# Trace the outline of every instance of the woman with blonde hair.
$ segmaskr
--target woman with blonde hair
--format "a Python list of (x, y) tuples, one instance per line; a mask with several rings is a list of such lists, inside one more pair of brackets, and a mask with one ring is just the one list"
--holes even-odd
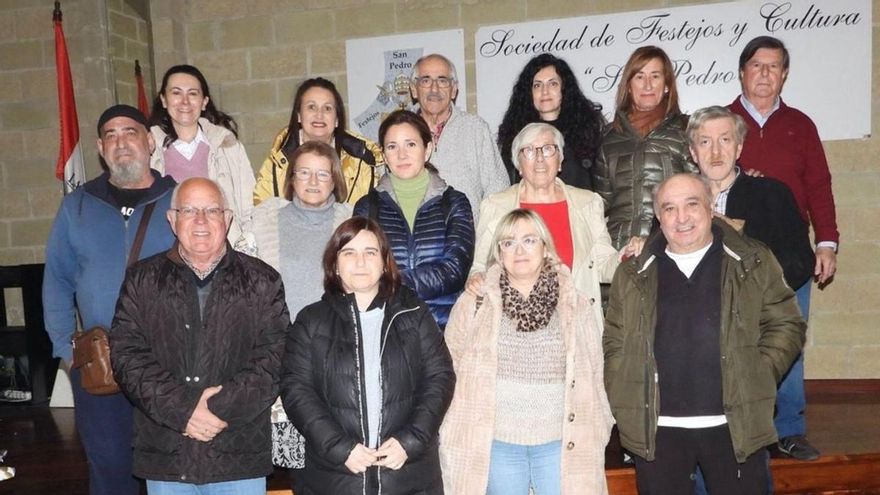
[(526, 495), (532, 486), (536, 495), (607, 494), (603, 457), (613, 422), (604, 387), (601, 333), (592, 312), (599, 310), (575, 290), (570, 270), (558, 258), (551, 235), (538, 214), (528, 209), (515, 209), (501, 217), (492, 239), (490, 259), (485, 279), (485, 295), (463, 294), (454, 307), (445, 335), (458, 380), (452, 402), (440, 431), (440, 450), (445, 492), (457, 495)]

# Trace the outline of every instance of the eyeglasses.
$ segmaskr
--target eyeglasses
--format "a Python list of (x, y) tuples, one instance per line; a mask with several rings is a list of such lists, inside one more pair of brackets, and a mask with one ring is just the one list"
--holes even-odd
[(332, 180), (332, 176), (331, 172), (324, 170), (320, 170), (314, 171), (310, 169), (305, 168), (295, 169), (294, 174), (297, 180), (305, 182), (310, 180), (313, 174), (316, 176), (319, 182), (329, 182)]
[(515, 252), (518, 246), (522, 246), (524, 250), (529, 253), (533, 252), (539, 244), (543, 244), (543, 240), (539, 236), (529, 235), (531, 236), (526, 236), (518, 240), (510, 238), (501, 240), (498, 244), (501, 250), (504, 252), (510, 253)]
[(214, 207), (198, 208), (185, 206), (183, 207), (169, 210), (175, 212), (182, 217), (186, 219), (194, 219), (199, 213), (204, 214), (205, 217), (209, 219), (219, 219), (223, 217), (227, 209), (219, 207)]
[(555, 144), (548, 144), (538, 147), (525, 147), (520, 149), (520, 152), (524, 158), (530, 161), (535, 159), (539, 149), (543, 158), (549, 158), (555, 156), (560, 148)]
[(436, 82), (437, 86), (442, 89), (447, 89), (453, 84), (454, 80), (450, 78), (442, 76), (437, 78), (432, 78), (428, 76), (424, 76), (422, 77), (414, 78), (413, 80), (419, 87), (424, 88), (429, 88)]

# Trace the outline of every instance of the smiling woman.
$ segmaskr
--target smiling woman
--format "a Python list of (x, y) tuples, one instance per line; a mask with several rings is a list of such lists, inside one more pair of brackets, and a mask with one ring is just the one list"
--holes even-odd
[(191, 177), (209, 178), (220, 185), (229, 203), (233, 218), (227, 237), (233, 245), (248, 231), (252, 207), (251, 193), (255, 183), (252, 169), (243, 145), (238, 140), (236, 123), (230, 116), (215, 107), (207, 81), (199, 69), (190, 65), (177, 65), (168, 69), (163, 78), (161, 87), (154, 101), (150, 121), (152, 134), (157, 147), (151, 158), (151, 167), (179, 182)]

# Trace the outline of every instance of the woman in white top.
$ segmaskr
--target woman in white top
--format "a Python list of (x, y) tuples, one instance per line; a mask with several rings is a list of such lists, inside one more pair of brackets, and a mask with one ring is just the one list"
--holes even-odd
[(170, 175), (178, 182), (193, 176), (210, 178), (220, 185), (233, 213), (233, 221), (228, 234), (229, 240), (234, 246), (243, 232), (248, 232), (252, 206), (252, 193), (255, 183), (254, 174), (244, 148), (237, 137), (237, 125), (232, 117), (216, 108), (211, 98), (208, 85), (204, 76), (197, 68), (190, 65), (177, 65), (168, 69), (163, 77), (161, 88), (154, 101), (150, 121), (152, 134), (157, 146), (151, 158), (151, 167), (164, 175)]

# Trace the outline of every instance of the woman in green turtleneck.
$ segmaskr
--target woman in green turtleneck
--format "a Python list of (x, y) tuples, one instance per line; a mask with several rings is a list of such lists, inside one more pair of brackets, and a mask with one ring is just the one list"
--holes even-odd
[(402, 278), (402, 283), (415, 291), (428, 305), (441, 328), (445, 327), (451, 308), (463, 288), (472, 262), (475, 236), (471, 206), (464, 194), (448, 186), (428, 160), (433, 150), (432, 136), (426, 122), (414, 112), (399, 110), (387, 116), (379, 128), (379, 138), (389, 173), (383, 176), (374, 190), (356, 203), (355, 215), (371, 217), (377, 221), (386, 233)]

